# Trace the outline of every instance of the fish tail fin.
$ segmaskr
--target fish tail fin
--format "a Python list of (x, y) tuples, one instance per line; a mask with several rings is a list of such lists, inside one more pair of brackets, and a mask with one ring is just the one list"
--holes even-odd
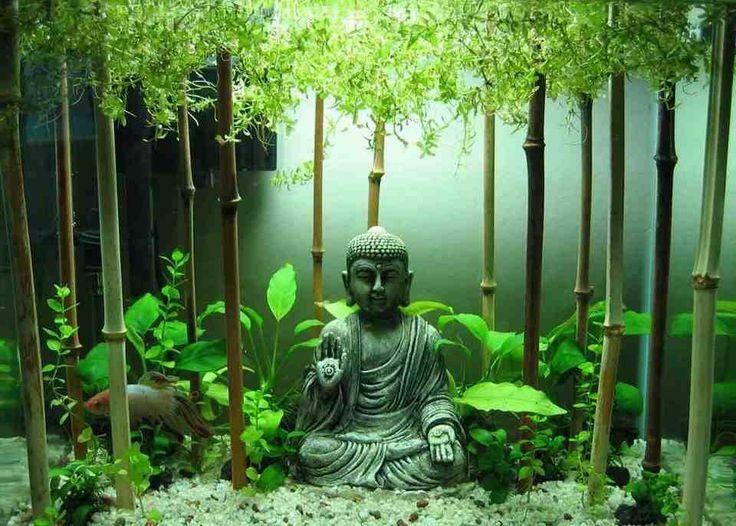
[(186, 395), (177, 393), (176, 399), (177, 405), (177, 411), (192, 431), (192, 435), (201, 438), (208, 438), (213, 435), (213, 431), (206, 421), (202, 418), (196, 406)]

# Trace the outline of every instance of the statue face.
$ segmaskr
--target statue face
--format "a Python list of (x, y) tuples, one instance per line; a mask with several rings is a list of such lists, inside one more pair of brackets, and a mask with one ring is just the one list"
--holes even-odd
[(380, 316), (393, 313), (403, 304), (408, 303), (409, 291), (412, 275), (401, 260), (387, 260), (358, 259), (352, 265), (349, 271), (343, 274), (345, 284), (349, 299), (356, 303), (363, 312), (370, 316)]

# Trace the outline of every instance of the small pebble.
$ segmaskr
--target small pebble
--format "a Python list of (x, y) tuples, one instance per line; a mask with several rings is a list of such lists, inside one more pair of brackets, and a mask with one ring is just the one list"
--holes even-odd
[(255, 513), (259, 513), (260, 511), (260, 509), (256, 503), (253, 503), (251, 507), (251, 508)]
[(398, 519), (396, 523), (396, 526), (408, 526), (406, 522), (402, 519)]
[(414, 513), (411, 513), (408, 519), (409, 522), (415, 522), (418, 520), (418, 516), (419, 517), (417, 512), (412, 512)]
[(420, 499), (416, 504), (417, 508), (425, 508), (429, 505), (429, 501), (426, 499)]
[(569, 521), (573, 519), (573, 516), (569, 513), (565, 513), (563, 516), (564, 519)]
[(375, 510), (368, 512), (370, 516), (371, 516), (378, 520), (381, 519), (382, 516), (380, 512), (381, 511)]

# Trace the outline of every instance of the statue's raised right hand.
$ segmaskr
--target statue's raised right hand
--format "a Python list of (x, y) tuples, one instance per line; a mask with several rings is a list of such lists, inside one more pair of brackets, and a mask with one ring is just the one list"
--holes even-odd
[(340, 338), (330, 333), (326, 333), (323, 337), (319, 348), (317, 349), (315, 366), (317, 378), (323, 389), (328, 390), (332, 390), (340, 381), (343, 375), (347, 354), (343, 348)]

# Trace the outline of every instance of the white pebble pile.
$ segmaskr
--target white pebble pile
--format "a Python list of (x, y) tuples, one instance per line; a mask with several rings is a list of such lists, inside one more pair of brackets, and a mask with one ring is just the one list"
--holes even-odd
[[(525, 495), (513, 495), (502, 505), (490, 505), (488, 493), (471, 482), (452, 488), (441, 488), (424, 492), (406, 492), (352, 488), (322, 488), (290, 483), (271, 493), (247, 496), (235, 491), (224, 481), (202, 483), (195, 480), (179, 480), (164, 491), (152, 492), (143, 498), (145, 513), (155, 508), (163, 517), (159, 524), (170, 526), (212, 525), (223, 526), (248, 525), (335, 525), (355, 526), (359, 524), (394, 525), (510, 525), (514, 524), (535, 525), (562, 524), (600, 526), (617, 524), (611, 514), (624, 498), (623, 490), (614, 489), (607, 505), (593, 510), (585, 510), (582, 486), (573, 482), (550, 482), (541, 484)], [(147, 523), (142, 511), (135, 513), (113, 510), (95, 515), (93, 524), (116, 526)]]

